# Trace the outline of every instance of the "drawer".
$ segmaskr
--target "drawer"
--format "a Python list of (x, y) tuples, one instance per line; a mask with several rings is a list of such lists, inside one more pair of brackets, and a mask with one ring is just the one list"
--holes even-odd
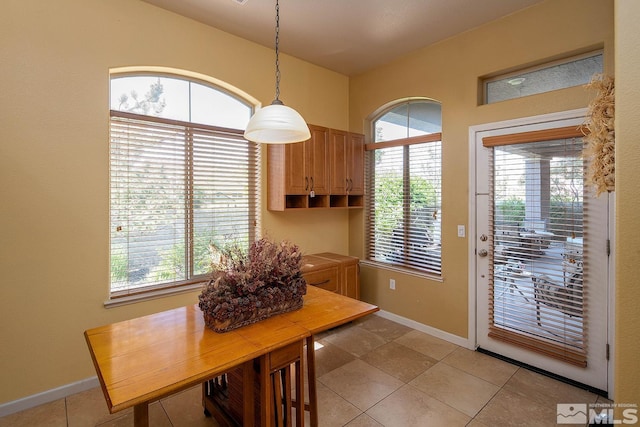
[(303, 276), (307, 282), (308, 285), (316, 286), (329, 291), (340, 293), (339, 284), (339, 269), (337, 265), (335, 266), (327, 267), (320, 269), (304, 272), (303, 271)]
[(303, 351), (303, 341), (301, 340), (281, 348), (271, 351), (268, 356), (269, 360), (269, 370), (272, 372), (285, 367), (300, 360), (301, 355)]

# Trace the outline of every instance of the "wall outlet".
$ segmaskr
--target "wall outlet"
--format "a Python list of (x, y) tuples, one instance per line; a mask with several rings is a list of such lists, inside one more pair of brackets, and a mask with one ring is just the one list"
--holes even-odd
[(389, 286), (391, 290), (395, 290), (396, 288), (396, 284), (395, 279), (390, 279), (389, 282)]

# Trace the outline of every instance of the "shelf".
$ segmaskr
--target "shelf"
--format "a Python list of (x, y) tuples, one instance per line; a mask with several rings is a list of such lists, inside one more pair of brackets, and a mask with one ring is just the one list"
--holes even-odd
[(348, 198), (348, 207), (353, 208), (360, 208), (364, 207), (364, 196), (362, 195), (349, 195)]
[(348, 203), (347, 196), (343, 195), (331, 195), (330, 198), (330, 207), (347, 207)]
[(319, 195), (321, 196), (315, 195), (317, 196), (313, 197), (308, 196), (308, 207), (311, 208), (324, 208), (329, 207), (329, 196), (325, 195)]
[(307, 196), (305, 195), (287, 195), (286, 198), (286, 209), (306, 208), (308, 207), (308, 203)]

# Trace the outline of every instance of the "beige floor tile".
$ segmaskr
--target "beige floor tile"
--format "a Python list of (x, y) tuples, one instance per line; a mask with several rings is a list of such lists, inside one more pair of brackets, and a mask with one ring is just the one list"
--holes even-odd
[(443, 363), (439, 363), (409, 383), (413, 386), (429, 395), (471, 417), (475, 416), (498, 391), (499, 387), (486, 381)]
[(327, 336), (320, 341), (321, 343), (328, 342), (352, 354), (357, 357), (359, 357), (380, 346), (386, 343), (384, 339), (378, 335), (356, 326), (350, 326), (352, 327), (339, 329), (333, 334)]
[(161, 404), (165, 411), (173, 427), (201, 427), (211, 427), (219, 425), (213, 417), (205, 417), (202, 405), (202, 390), (200, 385), (194, 387), (161, 400)]
[(449, 427), (464, 426), (469, 422), (471, 418), (409, 385), (405, 385), (371, 408), (365, 413), (386, 427), (429, 426), (445, 426)]
[(378, 368), (385, 372), (406, 383), (412, 380), (436, 364), (438, 361), (425, 355), (394, 342), (390, 342), (381, 346), (361, 357), (361, 359), (373, 366)]
[(356, 325), (380, 336), (386, 341), (392, 341), (411, 331), (413, 329), (393, 321), (384, 318), (375, 314), (360, 319), (354, 322)]
[(413, 330), (394, 341), (416, 351), (424, 354), (437, 360), (441, 360), (458, 348), (458, 346), (449, 342), (415, 330)]
[(0, 427), (30, 427), (34, 426), (51, 427), (67, 427), (67, 420), (65, 404), (65, 399), (60, 399), (55, 401), (44, 404), (0, 418)]
[(526, 369), (519, 369), (509, 380), (504, 386), (505, 390), (518, 394), (546, 406), (553, 406), (554, 410), (557, 403), (595, 403), (597, 399), (597, 395), (587, 391), (553, 379), (544, 375), (536, 373)]
[(443, 359), (444, 363), (462, 370), (468, 373), (499, 386), (503, 386), (519, 368), (512, 364), (479, 352), (470, 350), (462, 347), (460, 347)]
[(615, 403), (613, 401), (605, 397), (598, 395), (596, 401), (596, 403), (609, 404)]
[(124, 416), (134, 411), (130, 408), (110, 415), (104, 396), (100, 387), (95, 388), (72, 395), (66, 398), (68, 425), (70, 427), (83, 427), (100, 425), (109, 421), (113, 421)]
[(364, 413), (359, 416), (344, 426), (347, 427), (385, 427), (379, 423), (369, 416)]
[(361, 360), (357, 359), (318, 378), (318, 381), (324, 384), (340, 396), (355, 406), (362, 411), (365, 411), (403, 385), (403, 382)]
[(474, 418), (468, 423), (466, 427), (494, 427), (481, 422)]
[(475, 420), (489, 426), (495, 426), (508, 427), (510, 426), (545, 427), (556, 425), (556, 404), (543, 404), (513, 392), (501, 389), (487, 405), (476, 415)]
[[(155, 427), (171, 427), (171, 423), (159, 402), (154, 402), (149, 407), (149, 425)], [(133, 416), (133, 412), (129, 412), (124, 415), (97, 425), (95, 427), (132, 427), (134, 422)]]
[(319, 342), (323, 347), (315, 350), (316, 372), (316, 377), (319, 377), (356, 359), (354, 355), (336, 346), (325, 340), (321, 343)]
[(344, 399), (322, 383), (317, 383), (318, 418), (319, 424), (321, 427), (343, 426), (358, 417), (363, 412)]

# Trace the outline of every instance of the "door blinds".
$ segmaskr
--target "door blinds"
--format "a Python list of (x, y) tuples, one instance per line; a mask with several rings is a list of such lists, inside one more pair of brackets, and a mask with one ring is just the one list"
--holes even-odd
[(110, 172), (110, 226), (111, 288), (112, 298), (159, 287), (169, 287), (201, 281), (210, 266), (210, 244), (222, 245), (233, 242), (246, 247), (255, 237), (257, 214), (258, 146), (243, 139), (242, 131), (226, 129), (111, 111)]
[(588, 318), (589, 274), (585, 256), (590, 237), (584, 233), (586, 223), (589, 219), (589, 197), (584, 194), (584, 167), (582, 155), (582, 134), (576, 128), (564, 128), (547, 134), (536, 132), (487, 138), (482, 143), (487, 147), (492, 147), (490, 234), (492, 240), (489, 307), (489, 336), (580, 366), (586, 366)]

